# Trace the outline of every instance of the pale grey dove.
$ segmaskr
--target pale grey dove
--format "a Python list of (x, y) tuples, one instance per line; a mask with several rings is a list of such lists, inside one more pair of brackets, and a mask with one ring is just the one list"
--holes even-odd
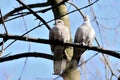
[[(74, 43), (79, 43), (85, 45), (83, 44), (87, 45), (91, 45), (93, 41), (95, 38), (95, 32), (91, 25), (90, 20), (88, 15), (86, 15), (84, 19), (84, 20), (83, 24), (79, 27), (78, 28), (75, 34)], [(74, 54), (72, 60), (73, 62), (72, 63), (73, 65), (72, 66), (76, 68), (77, 67), (81, 56), (86, 50), (87, 49), (78, 48), (74, 48)]]
[[(54, 40), (64, 42), (62, 43), (69, 42), (70, 38), (70, 32), (68, 28), (68, 27), (65, 26), (63, 21), (59, 19), (58, 18), (55, 22), (55, 26), (50, 30), (49, 37), (50, 40)], [(54, 61), (54, 74), (60, 74), (64, 71), (66, 67), (66, 61), (67, 63), (65, 53), (65, 48), (66, 47), (62, 46), (51, 45), (51, 51), (53, 52), (55, 60)]]

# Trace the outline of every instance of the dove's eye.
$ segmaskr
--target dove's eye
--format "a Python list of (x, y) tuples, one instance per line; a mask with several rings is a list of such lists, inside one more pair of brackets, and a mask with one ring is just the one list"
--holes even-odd
[(61, 21), (58, 21), (58, 23), (61, 23)]

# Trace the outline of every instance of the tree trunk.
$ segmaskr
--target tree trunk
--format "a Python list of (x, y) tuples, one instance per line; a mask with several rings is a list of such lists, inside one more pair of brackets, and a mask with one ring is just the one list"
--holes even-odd
[(80, 71), (77, 69), (67, 69), (66, 72), (63, 73), (62, 76), (64, 80), (80, 80)]
[[(80, 73), (78, 69), (75, 69), (69, 68), (70, 66), (69, 67), (71, 59), (73, 55), (73, 48), (69, 47), (71, 48), (67, 48), (66, 52), (67, 50), (67, 55), (69, 59), (68, 61), (67, 68), (65, 72), (63, 72), (62, 76), (64, 80), (80, 80)], [(70, 25), (69, 16), (67, 15), (63, 17), (60, 17), (63, 15), (67, 13), (67, 8), (65, 4), (63, 4), (57, 7), (52, 9), (54, 16), (55, 19), (62, 19), (63, 20), (65, 24), (69, 29), (70, 31)], [(62, 1), (64, 0), (51, 0), (51, 5), (52, 7), (58, 4)], [(71, 43), (72, 41), (72, 37), (70, 41)]]
[[(67, 13), (67, 8), (65, 4), (63, 4), (57, 7), (52, 9), (53, 10), (54, 18), (57, 19), (62, 19), (64, 22), (66, 26), (70, 28), (70, 24), (68, 15), (67, 15), (63, 17), (60, 17), (63, 15)], [(60, 3), (62, 0), (51, 0), (51, 5), (54, 6)]]

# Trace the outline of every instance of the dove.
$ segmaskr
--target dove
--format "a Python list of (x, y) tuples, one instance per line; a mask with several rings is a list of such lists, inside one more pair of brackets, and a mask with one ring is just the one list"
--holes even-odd
[[(90, 20), (88, 15), (85, 15), (83, 24), (79, 27), (77, 29), (75, 34), (74, 43), (78, 43), (82, 45), (92, 45), (93, 40), (95, 39), (95, 32), (92, 26), (91, 25)], [(72, 60), (73, 65), (74, 63), (73, 67), (77, 68), (76, 67), (78, 66), (81, 55), (88, 49), (86, 49), (74, 47), (74, 54)]]
[[(53, 52), (54, 60), (55, 58), (54, 62), (53, 66), (54, 64), (54, 74), (61, 74), (66, 68), (67, 59), (65, 53), (66, 52), (65, 49), (67, 47), (56, 45), (50, 45), (51, 47), (51, 51)], [(49, 40), (53, 40), (58, 41), (65, 43), (65, 42), (69, 42), (70, 38), (70, 32), (67, 26), (65, 26), (63, 20), (58, 19), (55, 21), (55, 25), (50, 31), (49, 36)]]

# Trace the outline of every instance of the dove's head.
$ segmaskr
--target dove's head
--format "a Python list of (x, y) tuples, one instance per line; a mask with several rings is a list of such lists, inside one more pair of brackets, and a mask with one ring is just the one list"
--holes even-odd
[(64, 25), (64, 24), (63, 20), (59, 19), (58, 18), (55, 22), (55, 24), (60, 24)]
[(86, 15), (85, 14), (84, 21), (90, 21), (89, 17), (90, 16)]

